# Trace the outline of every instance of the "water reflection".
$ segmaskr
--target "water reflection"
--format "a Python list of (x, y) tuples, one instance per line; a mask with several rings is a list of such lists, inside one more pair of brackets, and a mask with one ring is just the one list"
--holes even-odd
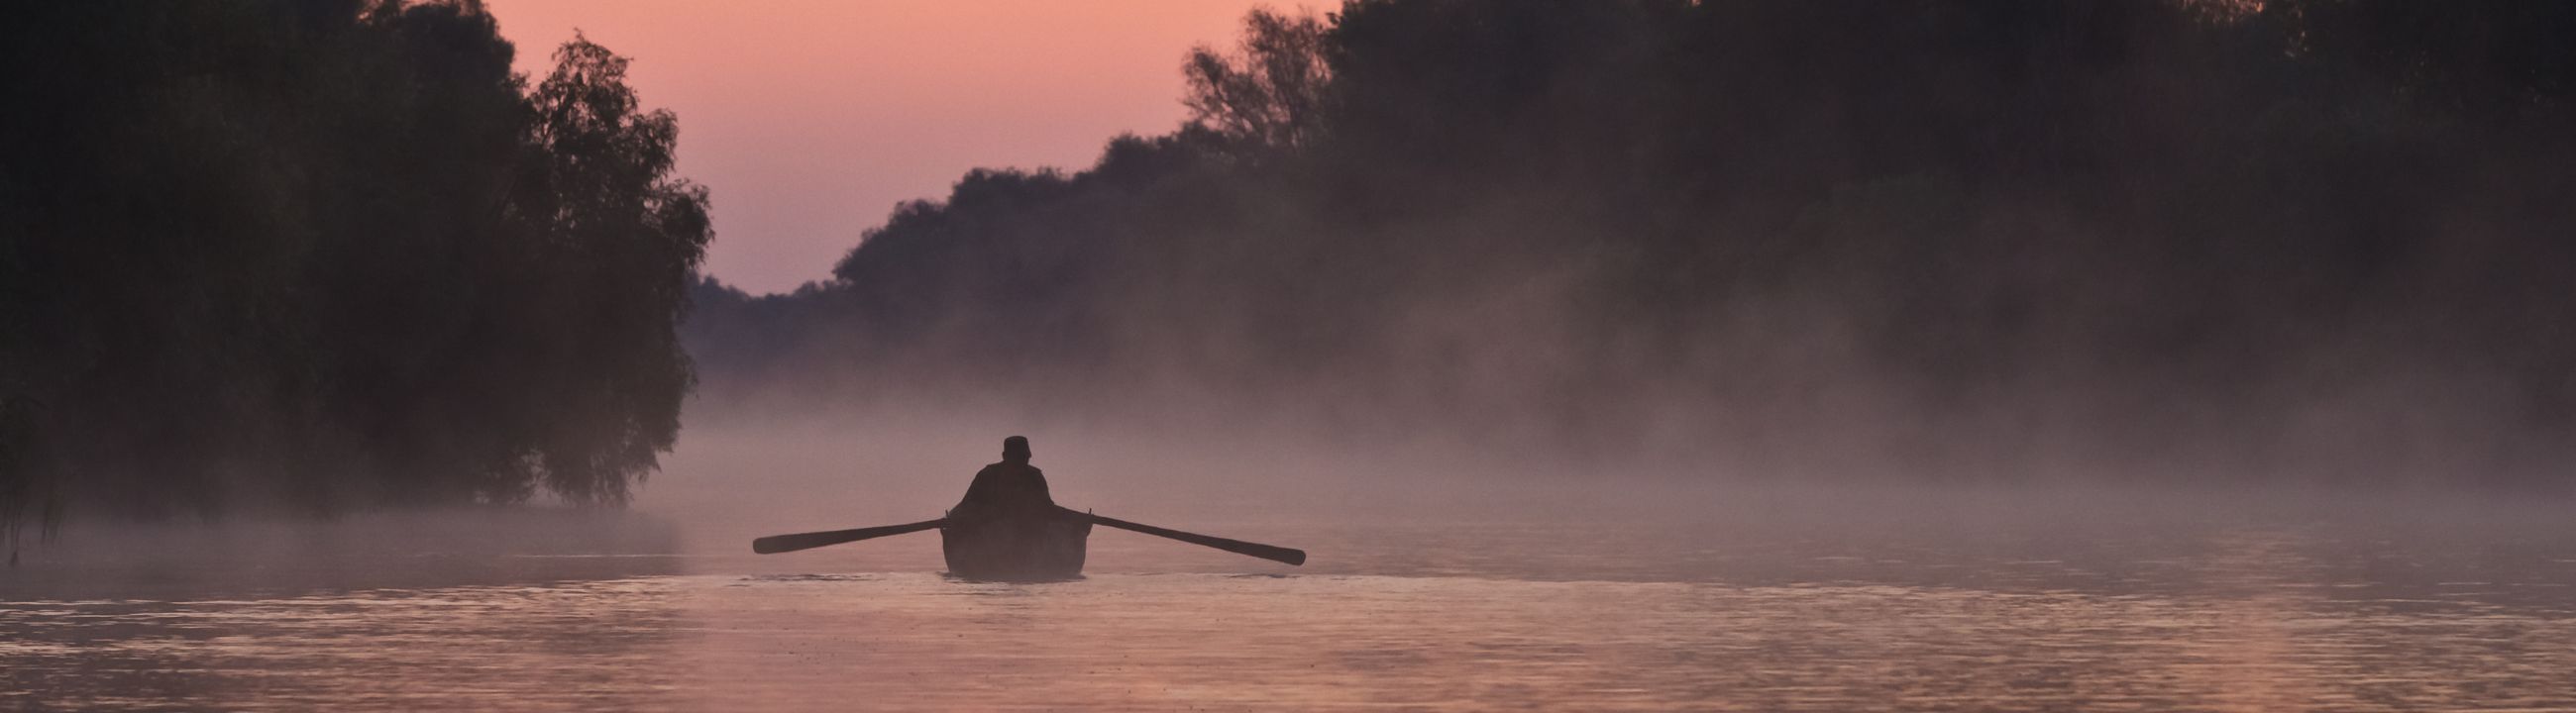
[[(924, 570), (856, 573), (745, 573), (726, 557), (651, 560), (693, 572), (169, 598), (0, 591), (0, 706), (199, 709), (707, 710), (1113, 708), (1312, 709), (2171, 710), (2576, 709), (2576, 553), (2555, 535), (2380, 539), (2322, 527), (2224, 527), (2111, 537), (1906, 537), (1708, 532), (1681, 542), (1664, 525), (1584, 525), (1554, 534), (1476, 530), (1355, 533), (1348, 524), (1277, 535), (1335, 554), (1305, 573), (1206, 571), (1179, 550), (1128, 551), (1107, 537), (1093, 560), (1110, 565), (1084, 581), (1029, 585), (956, 582)], [(534, 568), (596, 566), (596, 561), (533, 558)], [(836, 567), (859, 557), (805, 560)], [(1154, 571), (1116, 562), (1176, 564)]]
[(670, 578), (407, 590), (369, 590), (261, 600), (12, 602), (1, 606), (0, 686), (15, 704), (40, 708), (55, 705), (141, 709), (238, 710), (336, 708), (417, 709), (459, 706), (535, 709), (633, 709), (667, 698), (668, 683), (651, 674), (674, 654), (679, 621), (668, 596)]

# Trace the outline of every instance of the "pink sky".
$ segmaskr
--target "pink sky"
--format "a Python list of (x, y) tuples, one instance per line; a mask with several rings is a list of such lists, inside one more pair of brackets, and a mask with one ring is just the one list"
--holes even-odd
[[(712, 275), (755, 293), (791, 290), (803, 281), (825, 279), (831, 266), (900, 200), (944, 197), (951, 182), (972, 167), (1088, 167), (1109, 138), (1121, 132), (1169, 132), (1183, 119), (1179, 65), (1192, 44), (1231, 46), (1240, 18), (1257, 0), (592, 0), (486, 0), (503, 33), (518, 45), (518, 67), (536, 80), (550, 67), (552, 50), (579, 28), (590, 39), (633, 59), (629, 79), (647, 106), (671, 109), (680, 117), (680, 173), (711, 188), (717, 234), (705, 267)], [(1294, 0), (1266, 4), (1293, 10)]]

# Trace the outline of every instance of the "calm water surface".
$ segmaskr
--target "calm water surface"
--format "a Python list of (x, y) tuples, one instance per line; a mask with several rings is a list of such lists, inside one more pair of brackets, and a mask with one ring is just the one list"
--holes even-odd
[(1285, 522), (1206, 529), (1313, 549), (1311, 565), (1292, 569), (1107, 530), (1094, 535), (1093, 574), (1082, 581), (1025, 585), (956, 582), (937, 575), (936, 537), (923, 535), (786, 556), (412, 553), (399, 556), (295, 557), (254, 567), (173, 561), (124, 569), (40, 560), (0, 575), (0, 708), (299, 710), (977, 710), (1133, 709), (1400, 710), (2576, 710), (2576, 538), (2558, 527), (2422, 528), (2399, 534), (2333, 524), (2205, 523), (2185, 527), (1711, 526), (1686, 523), (1483, 522), (1400, 526)]

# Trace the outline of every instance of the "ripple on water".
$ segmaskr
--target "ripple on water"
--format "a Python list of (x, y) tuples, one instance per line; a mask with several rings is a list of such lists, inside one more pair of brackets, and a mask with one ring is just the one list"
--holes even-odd
[(1367, 573), (1097, 573), (1082, 581), (1026, 585), (954, 581), (934, 573), (676, 575), (161, 600), (89, 596), (0, 601), (0, 706), (228, 709), (692, 710), (1114, 708), (1483, 710), (1501, 707), (1585, 709), (2376, 710), (2444, 707), (2576, 710), (2576, 596), (2556, 580), (2348, 565), (2372, 560), (2299, 535), (2218, 532), (2185, 554), (2139, 549), (2131, 559), (1958, 556), (1915, 548), (1904, 556), (1828, 560), (1787, 547), (1735, 569), (1673, 582), (1614, 577), (1407, 576)]

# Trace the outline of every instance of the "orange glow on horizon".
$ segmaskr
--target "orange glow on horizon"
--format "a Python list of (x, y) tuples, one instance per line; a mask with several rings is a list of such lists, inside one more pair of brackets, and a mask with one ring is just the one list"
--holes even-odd
[(855, 2), (780, 0), (722, 3), (687, 0), (486, 0), (504, 35), (518, 45), (517, 67), (537, 81), (551, 65), (551, 53), (576, 31), (634, 61), (628, 78), (647, 106), (673, 110), (681, 119), (680, 172), (712, 190), (717, 236), (705, 269), (752, 292), (783, 291), (826, 276), (833, 263), (900, 200), (943, 197), (954, 180), (972, 167), (1086, 167), (1116, 133), (1166, 133), (1182, 121), (1180, 62), (1193, 44), (1232, 45), (1241, 18), (1256, 0), (1120, 0), (1101, 2), (886, 0)]

